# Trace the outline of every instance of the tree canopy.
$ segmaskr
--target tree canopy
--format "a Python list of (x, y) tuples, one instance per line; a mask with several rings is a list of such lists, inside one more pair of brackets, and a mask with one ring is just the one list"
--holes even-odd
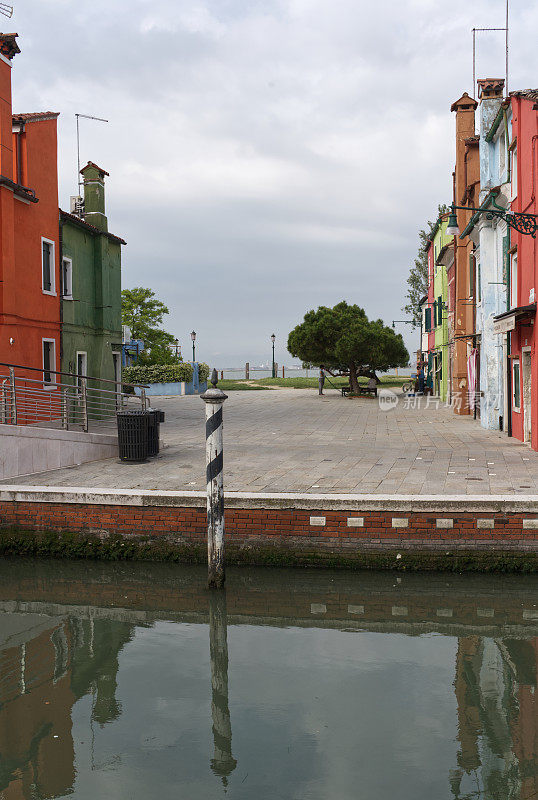
[(130, 328), (133, 339), (139, 339), (143, 341), (146, 349), (139, 359), (143, 363), (162, 364), (178, 362), (171, 347), (176, 341), (174, 336), (166, 331), (161, 327), (164, 316), (169, 314), (169, 309), (164, 303), (156, 298), (155, 294), (150, 288), (136, 287), (132, 289), (123, 289), (122, 294), (122, 323)]
[(288, 338), (288, 349), (292, 356), (318, 366), (322, 365), (341, 374), (349, 374), (353, 390), (358, 391), (357, 375), (385, 371), (392, 368), (407, 366), (409, 355), (400, 334), (396, 334), (392, 328), (385, 326), (382, 320), (369, 320), (364, 310), (358, 306), (343, 301), (331, 308), (322, 306), (305, 314), (304, 321), (291, 331)]
[(414, 321), (415, 326), (420, 326), (421, 322), (421, 301), (428, 292), (428, 266), (427, 257), (428, 245), (432, 235), (433, 230), (439, 217), (448, 212), (448, 207), (440, 203), (435, 221), (428, 221), (425, 229), (419, 230), (419, 247), (418, 252), (413, 264), (410, 268), (409, 275), (407, 281), (408, 287), (406, 297), (408, 302), (402, 309), (405, 313), (409, 314)]

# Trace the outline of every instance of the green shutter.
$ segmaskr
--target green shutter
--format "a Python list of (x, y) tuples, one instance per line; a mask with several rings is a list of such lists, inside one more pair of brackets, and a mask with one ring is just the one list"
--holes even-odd
[(431, 332), (431, 308), (427, 307), (425, 311), (425, 331), (427, 332)]
[(437, 302), (437, 325), (441, 325), (442, 323), (442, 296), (439, 296)]
[(478, 261), (477, 270), (477, 290), (478, 302), (481, 302), (481, 268), (480, 261)]

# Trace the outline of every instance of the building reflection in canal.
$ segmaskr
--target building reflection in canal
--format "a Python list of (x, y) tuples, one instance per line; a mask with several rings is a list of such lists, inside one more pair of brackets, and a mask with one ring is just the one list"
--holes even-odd
[[(538, 710), (537, 706), (538, 618), (531, 609), (536, 583), (506, 592), (494, 610), (482, 610), (496, 592), (472, 579), (445, 589), (441, 598), (441, 583), (429, 588), (425, 578), (412, 578), (408, 588), (399, 586), (396, 605), (393, 579), (380, 576), (376, 585), (356, 575), (329, 579), (324, 572), (295, 578), (293, 573), (252, 580), (247, 571), (237, 575), (227, 592), (204, 592), (202, 572), (182, 573), (179, 582), (171, 570), (154, 577), (149, 569), (130, 568), (126, 576), (104, 566), (85, 576), (83, 565), (70, 566), (64, 580), (58, 581), (58, 568), (44, 564), (4, 576), (0, 565), (0, 796), (4, 800), (30, 800), (59, 797), (76, 792), (78, 745), (74, 742), (72, 721), (75, 705), (85, 697), (90, 701), (90, 730), (82, 743), (88, 748), (91, 737), (118, 723), (124, 711), (117, 695), (123, 654), (142, 628), (151, 628), (163, 618), (177, 625), (208, 624), (211, 686), (206, 683), (207, 721), (213, 735), (213, 753), (206, 767), (226, 789), (249, 773), (249, 763), (239, 765), (232, 752), (232, 730), (228, 693), (228, 625), (269, 625), (273, 628), (329, 627), (334, 630), (374, 630), (387, 637), (399, 632), (409, 636), (436, 633), (458, 639), (453, 670), (457, 723), (453, 726), (458, 745), (455, 762), (445, 777), (446, 796), (454, 799), (525, 800), (538, 795)], [(366, 609), (370, 603), (375, 610), (367, 620)], [(240, 700), (232, 694), (232, 709), (232, 713)], [(84, 586), (72, 587), (75, 576)], [(495, 613), (504, 620), (494, 623)], [(451, 617), (445, 608), (451, 603)]]

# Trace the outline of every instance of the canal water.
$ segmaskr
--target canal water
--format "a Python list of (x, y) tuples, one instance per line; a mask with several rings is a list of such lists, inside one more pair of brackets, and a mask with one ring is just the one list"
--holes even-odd
[(218, 798), (309, 800), (501, 800), (538, 798), (538, 590), (537, 577), (416, 575), (251, 569), (228, 570), (227, 592), (209, 594), (204, 587), (204, 570), (167, 565), (0, 561), (0, 798), (29, 798), (212, 800)]

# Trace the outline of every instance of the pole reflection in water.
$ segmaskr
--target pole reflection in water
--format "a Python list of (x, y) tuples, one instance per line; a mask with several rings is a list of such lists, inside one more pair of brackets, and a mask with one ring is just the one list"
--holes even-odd
[(233, 772), (237, 763), (232, 754), (232, 735), (230, 715), (228, 701), (228, 660), (226, 590), (213, 590), (209, 596), (209, 631), (212, 693), (212, 712), (214, 747), (214, 755), (210, 762), (213, 772), (221, 778), (224, 786), (228, 785), (228, 776)]

